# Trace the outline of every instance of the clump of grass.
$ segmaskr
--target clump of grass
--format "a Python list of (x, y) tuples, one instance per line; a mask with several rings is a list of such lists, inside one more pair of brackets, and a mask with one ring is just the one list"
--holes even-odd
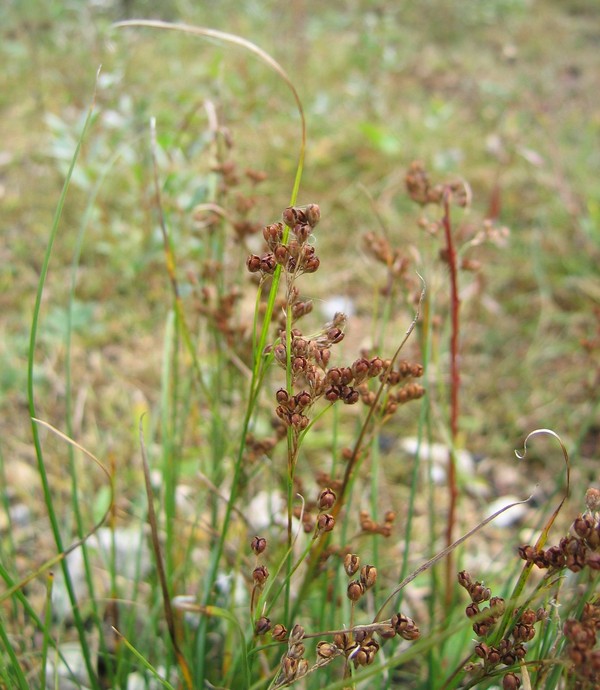
[[(262, 218), (253, 195), (235, 195), (241, 175), (231, 154), (231, 136), (220, 126), (216, 110), (208, 107), (214, 176), (211, 197), (195, 208), (199, 250), (192, 258), (178, 245), (166, 205), (155, 122), (150, 129), (154, 209), (163, 244), (170, 295), (165, 327), (161, 396), (147, 423), (140, 422), (140, 485), (131, 491), (135, 509), (123, 510), (111, 495), (102, 519), (91, 528), (75, 461), (69, 463), (75, 539), (59, 522), (60, 505), (51, 488), (37, 420), (33, 423), (36, 456), (57, 555), (24, 578), (17, 576), (15, 546), (0, 574), (8, 587), (0, 601), (7, 604), (0, 627), (5, 650), (0, 657), (0, 678), (7, 687), (40, 687), (69, 682), (76, 687), (129, 688), (140, 679), (150, 687), (309, 688), (406, 687), (425, 688), (490, 687), (500, 681), (510, 690), (527, 681), (530, 687), (591, 687), (598, 681), (595, 643), (599, 536), (597, 490), (589, 489), (586, 511), (574, 521), (573, 534), (549, 549), (543, 548), (561, 504), (546, 523), (535, 546), (520, 549), (526, 565), (500, 595), (462, 569), (457, 581), (470, 595), (466, 621), (459, 606), (451, 553), (495, 518), (478, 521), (456, 540), (459, 487), (454, 467), (459, 434), (459, 268), (473, 270), (473, 260), (459, 261), (450, 216), (450, 200), (466, 205), (465, 184), (432, 185), (422, 165), (412, 165), (407, 176), (408, 195), (440, 216), (421, 224), (434, 235), (441, 227), (445, 243), (440, 255), (450, 274), (449, 420), (434, 431), (449, 441), (448, 502), (443, 546), (422, 558), (412, 522), (422, 487), (416, 463), (405, 510), (376, 469), (383, 428), (411, 412), (421, 438), (432, 418), (426, 387), (432, 329), (420, 325), (423, 363), (403, 353), (430, 302), (423, 281), (411, 275), (411, 264), (384, 234), (368, 233), (365, 248), (382, 267), (388, 308), (398, 293), (412, 308), (398, 337), (347, 355), (342, 349), (349, 321), (341, 312), (324, 324), (315, 319), (312, 280), (330, 269), (317, 253), (319, 232), (335, 232), (316, 204), (298, 205), (306, 132), (299, 97), (281, 66), (249, 42), (214, 31), (146, 22), (146, 26), (176, 29), (226, 41), (250, 50), (278, 73), (291, 88), (302, 118), (299, 162), (289, 204), (277, 220)], [(130, 522), (148, 523), (155, 568), (147, 574), (140, 567), (130, 582), (121, 575), (117, 555), (117, 530)], [(39, 617), (24, 588), (60, 562), (74, 620), (62, 624), (51, 619), (53, 578), (46, 579), (45, 617)], [(35, 306), (29, 355), (30, 417), (36, 418), (34, 375), (38, 323), (46, 278), (66, 191), (87, 129), (83, 129), (51, 231)], [(113, 545), (100, 565), (108, 574), (108, 585), (95, 582), (88, 548), (101, 523), (107, 523)], [(77, 591), (67, 556), (77, 548), (85, 553), (85, 589)], [(409, 585), (427, 570), (433, 573), (426, 606), (410, 593)], [(60, 641), (74, 632), (85, 667), (79, 673)], [(42, 632), (42, 645), (28, 644), (17, 632), (23, 613), (31, 630)], [(572, 597), (562, 579), (567, 571), (576, 573), (583, 598)], [(445, 586), (437, 587), (434, 565), (446, 560)], [(105, 482), (113, 486), (121, 470), (114, 461), (106, 471)], [(260, 170), (243, 173), (254, 189), (265, 179)], [(67, 447), (94, 458), (71, 438), (57, 432)], [(67, 384), (67, 430), (72, 428), (71, 384)], [(532, 576), (534, 565), (548, 572), (537, 584)], [(474, 646), (468, 638), (470, 625), (480, 639)], [(565, 600), (564, 613), (554, 605)]]

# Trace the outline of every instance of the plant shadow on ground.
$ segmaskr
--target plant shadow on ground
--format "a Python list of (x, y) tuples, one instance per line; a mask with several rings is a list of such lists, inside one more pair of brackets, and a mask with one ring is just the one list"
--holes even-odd
[[(538, 632), (526, 660), (555, 657), (568, 669), (598, 612), (570, 600), (574, 586), (590, 594), (594, 587), (593, 497), (569, 541), (557, 541), (584, 506), (585, 489), (597, 478), (600, 200), (594, 183), (598, 172), (598, 10), (586, 3), (493, 2), (469, 5), (432, 1), (412, 7), (357, 2), (324, 9), (305, 3), (190, 8), (187, 3), (29, 3), (4, 9), (0, 189), (3, 201), (1, 373), (2, 559), (6, 585), (34, 572), (56, 553), (41, 493), (28, 414), (27, 367), (31, 315), (54, 209), (86, 116), (95, 70), (102, 63), (92, 119), (73, 173), (46, 281), (32, 371), (37, 414), (101, 458), (114, 482), (116, 496), (106, 525), (69, 556), (69, 569), (79, 578), (82, 621), (74, 620), (58, 573), (47, 625), (42, 622), (49, 582), (42, 575), (27, 585), (28, 605), (12, 596), (0, 623), (15, 657), (3, 656), (2, 677), (9, 687), (39, 687), (42, 667), (74, 687), (132, 687), (144, 677), (158, 683), (145, 658), (176, 686), (191, 658), (191, 685), (278, 687), (307, 673), (304, 687), (342, 687), (374, 682), (383, 687), (483, 687), (511, 683), (535, 612)], [(313, 633), (376, 622), (378, 608), (401, 579), (444, 548), (447, 541), (449, 439), (465, 459), (453, 481), (460, 495), (454, 538), (481, 522), (498, 496), (524, 498), (539, 484), (537, 498), (508, 527), (489, 525), (453, 555), (474, 607), (484, 608), (476, 577), (507, 601), (522, 570), (516, 547), (536, 540), (565, 489), (560, 454), (537, 439), (521, 467), (511, 460), (512, 449), (537, 426), (555, 429), (570, 447), (572, 500), (552, 528), (550, 557), (541, 544), (521, 554), (532, 574), (514, 619), (474, 610), (452, 587), (443, 561), (400, 592), (382, 627), (312, 638)], [(293, 278), (274, 299), (269, 260), (289, 239), (262, 237), (288, 203), (298, 159), (299, 120), (290, 91), (264, 63), (241, 50), (167, 32), (111, 27), (124, 10), (228, 31), (249, 38), (283, 64), (301, 94), (309, 129), (299, 202), (318, 202), (323, 218), (308, 243), (321, 261), (318, 271), (296, 265), (311, 258), (293, 251), (277, 259)], [(81, 452), (44, 430), (43, 457), (65, 546), (88, 533), (111, 503), (105, 475)], [(432, 182), (473, 196), (469, 208), (451, 207), (460, 271), (460, 412), (458, 433), (451, 432), (451, 301), (440, 205), (415, 206), (406, 190), (406, 170), (413, 159), (424, 160)], [(427, 284), (419, 320), (394, 369), (425, 363), (424, 375), (408, 384), (427, 388), (426, 396), (405, 406), (386, 390), (378, 408), (363, 405), (378, 391), (376, 356), (390, 360), (418, 310), (422, 287), (417, 271)], [(171, 644), (149, 537), (138, 427), (142, 417), (168, 585), (177, 606), (172, 621), (181, 650)], [(318, 349), (293, 354), (329, 376), (323, 389), (292, 369), (293, 328)], [(557, 666), (531, 666), (531, 687), (579, 687)], [(154, 180), (154, 151), (173, 272), (167, 271)], [(75, 631), (89, 639), (95, 681), (85, 679)], [(554, 597), (564, 606), (564, 619), (536, 612)], [(554, 580), (567, 571), (582, 571), (560, 593)], [(300, 216), (281, 226), (285, 234), (312, 223)], [(111, 632), (111, 623), (142, 653), (141, 659)], [(333, 366), (352, 369), (352, 379), (336, 381)], [(361, 378), (359, 360), (369, 361), (371, 388)], [(569, 614), (574, 617), (557, 648), (552, 645)], [(71, 677), (55, 658), (54, 644), (69, 661)], [(268, 345), (275, 361), (262, 371), (262, 350)], [(245, 265), (249, 254), (264, 262), (251, 274)], [(353, 571), (347, 554), (360, 553), (362, 570)], [(250, 545), (254, 535), (267, 538), (267, 551)], [(156, 117), (156, 146), (150, 143), (149, 118)], [(473, 628), (488, 625), (475, 650)], [(335, 322), (335, 309), (348, 312), (347, 324)], [(383, 641), (392, 630), (408, 642)], [(368, 409), (377, 409), (377, 421), (365, 423)], [(260, 335), (270, 309), (274, 324)], [(358, 453), (361, 428), (370, 429)], [(471, 663), (470, 675), (453, 671)]]

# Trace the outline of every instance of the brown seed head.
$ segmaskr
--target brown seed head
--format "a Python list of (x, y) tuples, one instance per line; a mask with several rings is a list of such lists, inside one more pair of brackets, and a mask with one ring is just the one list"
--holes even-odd
[(298, 669), (298, 660), (287, 656), (285, 656), (282, 661), (282, 666), (281, 673), (282, 671), (283, 680), (288, 683), (294, 680), (296, 676)]
[(491, 595), (491, 592), (489, 588), (484, 587), (481, 583), (478, 582), (470, 587), (470, 593), (472, 601), (476, 603), (480, 603), (489, 599)]
[(521, 685), (521, 681), (519, 677), (514, 673), (507, 673), (503, 678), (502, 684), (503, 690), (517, 690)]
[(256, 585), (260, 586), (264, 584), (269, 577), (269, 573), (267, 567), (263, 565), (258, 565), (253, 571), (252, 577)]
[(246, 261), (247, 268), (249, 272), (254, 273), (260, 271), (261, 267), (261, 257), (254, 255), (250, 255)]
[(335, 525), (335, 520), (333, 516), (329, 514), (322, 513), (318, 516), (317, 521), (317, 532), (327, 532), (332, 531)]
[(474, 650), (477, 655), (478, 656), (483, 659), (487, 659), (490, 652), (490, 647), (484, 643), (481, 642), (475, 645)]
[(349, 577), (353, 576), (358, 570), (360, 566), (360, 559), (358, 555), (349, 553), (345, 556), (344, 561), (344, 569), (346, 573)]
[(337, 646), (326, 641), (321, 641), (317, 643), (316, 650), (317, 656), (322, 659), (330, 659), (336, 656), (339, 652)]
[(260, 270), (267, 274), (271, 274), (274, 272), (277, 265), (277, 262), (273, 253), (268, 253), (261, 257), (260, 264)]
[(251, 540), (251, 548), (256, 555), (263, 553), (267, 546), (267, 542), (265, 538), (256, 536)]
[(586, 506), (589, 511), (596, 512), (600, 511), (600, 489), (594, 487), (590, 487), (586, 492), (585, 497), (585, 502)]
[(271, 623), (269, 618), (262, 616), (257, 620), (255, 627), (255, 631), (256, 635), (263, 635), (267, 633), (271, 628)]
[(377, 579), (377, 570), (374, 566), (370, 565), (364, 565), (361, 570), (360, 576), (360, 580), (363, 585), (365, 589), (369, 589), (374, 586)]
[(503, 598), (495, 596), (490, 598), (490, 609), (495, 609), (493, 614), (495, 618), (499, 617), (503, 615), (505, 610), (505, 602)]
[(571, 532), (572, 534), (581, 538), (586, 539), (594, 532), (595, 522), (591, 515), (585, 514), (587, 515), (580, 515), (576, 518), (571, 527)]
[(520, 622), (525, 625), (530, 626), (534, 624), (537, 620), (537, 616), (535, 610), (528, 608), (521, 613), (520, 618)]
[(318, 502), (319, 509), (324, 510), (328, 510), (332, 508), (335, 503), (336, 499), (336, 494), (329, 488), (325, 488), (321, 493), (319, 497)]
[(306, 208), (305, 212), (307, 221), (313, 229), (318, 223), (321, 215), (319, 206), (316, 204), (309, 204)]
[(287, 656), (291, 658), (300, 659), (304, 656), (305, 650), (305, 645), (301, 642), (296, 642), (288, 645), (288, 649)]
[(463, 570), (458, 573), (458, 583), (463, 587), (468, 590), (472, 582), (471, 575), (467, 571)]
[(276, 640), (281, 642), (287, 640), (287, 630), (284, 625), (280, 624), (276, 624), (272, 629), (271, 636)]
[(398, 613), (391, 617), (391, 623), (398, 635), (404, 639), (409, 641), (418, 639), (420, 636), (420, 632), (418, 627), (412, 619), (400, 613)]
[(471, 618), (477, 616), (480, 612), (480, 610), (477, 604), (478, 603), (472, 602), (466, 608), (465, 612), (467, 617)]
[(362, 596), (364, 592), (364, 587), (360, 580), (353, 580), (348, 584), (347, 591), (347, 596), (351, 601), (355, 602), (359, 600)]
[(289, 637), (290, 644), (294, 644), (301, 641), (305, 636), (305, 629), (299, 624), (295, 624), (293, 627)]

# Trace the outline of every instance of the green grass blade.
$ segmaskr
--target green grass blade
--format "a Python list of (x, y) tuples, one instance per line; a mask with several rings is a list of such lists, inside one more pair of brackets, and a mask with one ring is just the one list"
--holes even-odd
[[(56, 239), (65, 202), (70, 183), (83, 141), (90, 126), (95, 105), (95, 92), (73, 155), (54, 216), (40, 274), (33, 313), (29, 344), (27, 374), (27, 392), (29, 413), (32, 420), (32, 433), (35, 449), (38, 471), (42, 485), (44, 500), (47, 509), (54, 541), (58, 552), (64, 552), (63, 542), (46, 471), (38, 426), (34, 420), (36, 413), (34, 383), (34, 374), (35, 356), (42, 299), (54, 243)], [(96, 690), (100, 690), (92, 662), (91, 653), (69, 570), (65, 559), (61, 559), (61, 565), (79, 639), (86, 668), (92, 687)]]

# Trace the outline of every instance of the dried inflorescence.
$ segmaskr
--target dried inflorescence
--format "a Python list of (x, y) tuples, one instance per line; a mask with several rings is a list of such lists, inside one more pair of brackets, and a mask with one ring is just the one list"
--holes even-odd
[(592, 487), (586, 492), (586, 510), (575, 519), (571, 525), (570, 534), (562, 538), (557, 545), (552, 546), (547, 549), (537, 549), (530, 545), (524, 545), (519, 548), (519, 554), (522, 559), (543, 569), (558, 570), (565, 568), (577, 573), (587, 567), (591, 570), (600, 570), (600, 490)]
[[(303, 656), (306, 650), (303, 640), (305, 636), (304, 628), (301, 625), (295, 624), (287, 638), (288, 648), (286, 653), (282, 658), (279, 674), (273, 687), (281, 687), (292, 683), (306, 675), (309, 671), (309, 661)], [(276, 625), (272, 632), (276, 629), (279, 637), (285, 630), (284, 626)]]
[(563, 631), (568, 642), (566, 653), (571, 664), (570, 673), (576, 680), (578, 688), (591, 690), (600, 687), (600, 649), (596, 648), (597, 632), (600, 628), (600, 599), (596, 598), (592, 601), (586, 602), (579, 620), (573, 618), (567, 619), (563, 627)]
[[(315, 204), (311, 204), (305, 207), (288, 207), (283, 213), (283, 221), (268, 225), (263, 228), (263, 235), (269, 251), (262, 255), (250, 255), (247, 260), (247, 269), (253, 273), (260, 272), (264, 275), (272, 275), (278, 265), (288, 274), (298, 275), (302, 273), (313, 273), (319, 268), (320, 262), (313, 245), (308, 242), (320, 218), (320, 208)], [(290, 231), (286, 233), (286, 226)]]
[[(349, 366), (328, 366), (331, 354), (330, 348), (342, 340), (345, 317), (338, 313), (332, 321), (326, 324), (320, 333), (307, 339), (297, 327), (292, 330), (289, 358), (292, 384), (302, 389), (292, 395), (284, 388), (277, 389), (275, 396), (277, 404), (276, 414), (287, 425), (301, 431), (309, 425), (308, 411), (317, 400), (323, 399), (330, 403), (342, 402), (347, 405), (356, 404), (359, 400), (369, 406), (375, 405), (377, 394), (369, 389), (368, 380), (378, 379), (384, 383), (385, 391), (377, 408), (385, 417), (394, 413), (400, 405), (423, 396), (426, 390), (411, 379), (423, 376), (423, 368), (421, 364), (402, 362), (395, 368), (391, 370), (391, 362), (376, 356), (370, 358), (360, 357)], [(282, 331), (279, 342), (272, 348), (275, 360), (284, 369), (288, 364), (288, 352), (284, 342), (286, 334)]]
[(376, 522), (366, 510), (361, 510), (359, 516), (361, 529), (364, 533), (375, 534), (379, 534), (385, 537), (389, 537), (392, 532), (392, 528), (396, 517), (396, 512), (389, 510), (385, 512), (383, 523)]
[(453, 199), (458, 206), (466, 206), (469, 201), (469, 192), (463, 181), (455, 181), (444, 184), (440, 184), (432, 185), (428, 174), (422, 162), (420, 161), (414, 161), (410, 165), (405, 178), (405, 182), (408, 193), (412, 200), (423, 206), (429, 204), (438, 204), (442, 203), (445, 194), (451, 194)]
[[(529, 607), (514, 611), (514, 622), (509, 634), (494, 645), (481, 641), (475, 645), (474, 652), (483, 661), (478, 668), (481, 675), (486, 675), (499, 666), (512, 666), (524, 658), (527, 652), (526, 643), (532, 640), (535, 635), (534, 624), (548, 616), (543, 607), (535, 611)], [(465, 611), (468, 618), (474, 619), (473, 628), (478, 637), (489, 638), (505, 611), (505, 600), (491, 595), (491, 590), (478, 581), (474, 581), (468, 571), (461, 571), (458, 575), (458, 582), (469, 593), (471, 600)], [(517, 674), (510, 672), (503, 676), (503, 688), (507, 690), (520, 687), (521, 681)], [(489, 606), (482, 607), (483, 602), (489, 602)], [(478, 666), (470, 665), (470, 670), (474, 670)]]

